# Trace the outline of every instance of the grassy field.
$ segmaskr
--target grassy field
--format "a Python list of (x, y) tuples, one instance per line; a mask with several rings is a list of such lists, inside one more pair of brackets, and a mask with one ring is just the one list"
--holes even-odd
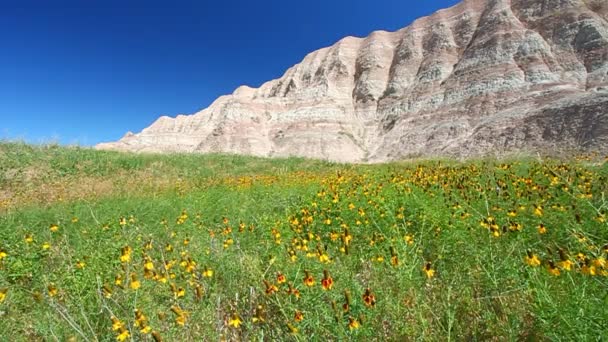
[(608, 202), (608, 165), (604, 156), (589, 156), (566, 161), (525, 158), (505, 160), (448, 161), (417, 161), (376, 165), (345, 165), (294, 158), (277, 160), (223, 155), (134, 155), (77, 148), (1, 143), (0, 148), (0, 341), (65, 340), (85, 341), (286, 340), (562, 340), (591, 341), (608, 339)]

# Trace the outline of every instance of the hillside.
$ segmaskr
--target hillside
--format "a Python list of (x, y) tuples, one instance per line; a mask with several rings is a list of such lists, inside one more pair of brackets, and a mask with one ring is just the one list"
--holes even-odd
[(101, 149), (158, 152), (220, 152), (269, 157), (299, 156), (348, 162), (378, 162), (420, 156), (473, 156), (501, 154), (522, 151), (556, 155), (576, 151), (606, 150), (608, 143), (608, 5), (602, 0), (466, 0), (453, 7), (423, 18), (396, 32), (377, 31), (364, 38), (346, 37), (332, 46), (312, 52), (278, 79), (269, 81), (258, 88), (240, 87), (230, 95), (220, 97), (207, 108), (193, 115), (163, 116), (139, 133), (127, 133), (120, 141), (97, 145)]

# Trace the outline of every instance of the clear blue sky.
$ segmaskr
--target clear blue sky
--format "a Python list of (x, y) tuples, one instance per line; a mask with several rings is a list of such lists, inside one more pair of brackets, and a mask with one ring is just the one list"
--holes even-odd
[(381, 29), (393, 31), (406, 26), (416, 18), (453, 5), (458, 0), (319, 0), (199, 1), (79, 0), (0, 0), (0, 139), (21, 139), (31, 142), (57, 141), (66, 144), (92, 145), (102, 141), (118, 140), (126, 131), (139, 132), (161, 115), (191, 114), (207, 106), (218, 96), (230, 93), (240, 85), (258, 86), (268, 80), (280, 77), (287, 68), (301, 61), (307, 53), (332, 44), (346, 35), (365, 36), (372, 31)]

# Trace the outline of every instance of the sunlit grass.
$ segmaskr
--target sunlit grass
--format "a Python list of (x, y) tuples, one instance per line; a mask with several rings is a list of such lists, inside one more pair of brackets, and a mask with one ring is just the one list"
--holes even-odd
[(137, 155), (94, 151), (85, 149), (0, 144), (0, 190), (5, 196), (0, 225), (0, 340), (66, 339), (87, 340), (307, 340), (334, 339), (377, 340), (548, 339), (593, 340), (607, 338), (605, 326), (608, 286), (608, 212), (606, 198), (608, 167), (599, 155), (573, 160), (483, 160), (466, 162), (432, 161), (353, 166), (297, 159), (274, 160), (222, 155)]

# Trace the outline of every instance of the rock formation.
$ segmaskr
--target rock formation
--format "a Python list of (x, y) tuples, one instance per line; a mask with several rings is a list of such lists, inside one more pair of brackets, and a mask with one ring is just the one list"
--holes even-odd
[(96, 147), (103, 149), (161, 152), (170, 151), (224, 152), (262, 156), (301, 156), (348, 162), (370, 162), (431, 155), (469, 156), (518, 151), (548, 151), (582, 149), (605, 149), (608, 145), (608, 3), (604, 0), (465, 0), (455, 6), (417, 20), (407, 27), (395, 32), (376, 31), (365, 38), (346, 37), (332, 46), (311, 53), (299, 64), (287, 70), (280, 79), (270, 81), (255, 89), (243, 85), (231, 95), (220, 97), (209, 107), (193, 115), (180, 115), (174, 118), (164, 116), (138, 134), (129, 133), (118, 142), (101, 144)]

